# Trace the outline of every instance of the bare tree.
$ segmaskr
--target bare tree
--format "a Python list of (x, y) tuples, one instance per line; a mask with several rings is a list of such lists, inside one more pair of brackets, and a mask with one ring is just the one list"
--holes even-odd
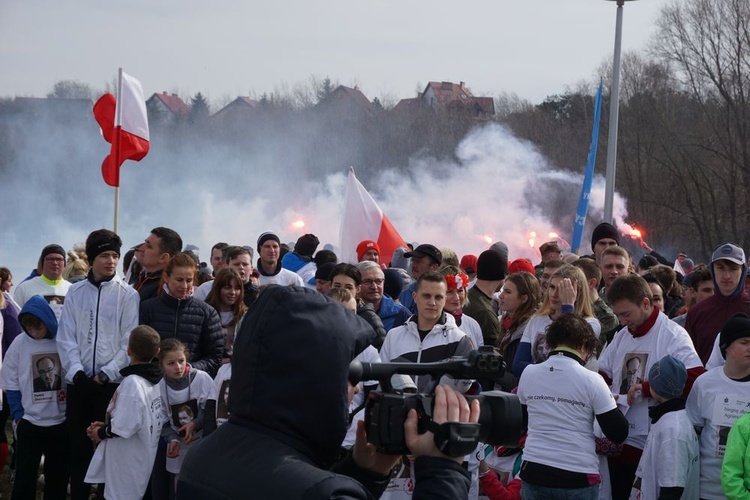
[[(731, 184), (725, 195), (730, 198), (731, 211), (721, 223), (723, 229), (718, 237), (731, 238), (742, 244), (750, 241), (750, 3), (746, 0), (685, 0), (667, 5), (662, 9), (656, 22), (657, 31), (652, 50), (656, 56), (673, 65), (685, 89), (700, 103), (702, 116), (707, 127), (707, 135), (701, 142), (700, 148), (710, 156), (716, 175), (738, 173), (742, 190)], [(719, 184), (722, 180), (714, 176), (708, 181)]]

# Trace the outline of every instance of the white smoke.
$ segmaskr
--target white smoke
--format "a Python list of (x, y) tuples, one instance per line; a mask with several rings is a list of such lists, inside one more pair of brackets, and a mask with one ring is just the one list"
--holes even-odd
[[(527, 257), (536, 262), (539, 257), (537, 247), (554, 231), (564, 240), (570, 240), (583, 175), (555, 169), (533, 144), (516, 138), (508, 129), (495, 123), (474, 128), (457, 147), (456, 161), (440, 161), (430, 158), (414, 158), (406, 169), (386, 169), (365, 185), (405, 240), (452, 247), (459, 254), (477, 254), (489, 246), (489, 241), (503, 241), (509, 246), (511, 259)], [(125, 162), (122, 171), (119, 232), (126, 248), (141, 242), (155, 226), (168, 226), (180, 232), (184, 243), (200, 246), (202, 260), (208, 260), (210, 247), (218, 241), (254, 246), (258, 235), (269, 230), (277, 232), (283, 241), (294, 242), (302, 233), (315, 233), (322, 242), (337, 246), (346, 179), (346, 170), (313, 182), (301, 183), (268, 157), (236, 158), (222, 146), (198, 147), (187, 143), (182, 151), (172, 154), (160, 153), (160, 143), (152, 142), (152, 152), (140, 163)], [(6, 203), (0, 242), (0, 264), (10, 267), (19, 282), (35, 264), (42, 246), (55, 241), (68, 249), (94, 229), (112, 226), (113, 189), (103, 184), (98, 167), (107, 152), (107, 144), (86, 139), (71, 155), (77, 163), (70, 174), (58, 173), (59, 163), (32, 147), (21, 155), (28, 163), (0, 177), (0, 192)], [(604, 195), (604, 179), (597, 175), (592, 189), (587, 226), (589, 230), (601, 220)], [(627, 216), (624, 199), (615, 197), (615, 212), (620, 222)], [(58, 184), (57, 178), (69, 174), (76, 180)], [(588, 239), (584, 237), (581, 254), (590, 252)], [(86, 131), (96, 140), (96, 124)], [(301, 229), (291, 225), (300, 219), (306, 225)], [(537, 235), (532, 246), (529, 241), (532, 230)]]

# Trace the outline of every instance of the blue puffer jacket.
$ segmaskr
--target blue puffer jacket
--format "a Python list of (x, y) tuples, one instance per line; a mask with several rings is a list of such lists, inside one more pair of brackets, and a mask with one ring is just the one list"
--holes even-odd
[(192, 297), (179, 300), (163, 292), (162, 295), (142, 302), (140, 306), (140, 324), (151, 326), (158, 332), (162, 340), (169, 338), (176, 338), (186, 345), (191, 354), (190, 359), (191, 366), (206, 372), (213, 377), (218, 370), (221, 360), (224, 342), (223, 333), (219, 316), (215, 309), (207, 304)]

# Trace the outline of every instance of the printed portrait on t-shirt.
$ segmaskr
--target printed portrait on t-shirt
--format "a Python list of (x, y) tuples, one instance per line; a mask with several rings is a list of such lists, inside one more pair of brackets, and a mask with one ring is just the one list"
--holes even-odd
[(58, 321), (60, 320), (63, 304), (64, 304), (65, 296), (57, 295), (46, 295), (42, 297), (47, 301), (47, 302), (54, 313)]
[(537, 364), (546, 361), (549, 355), (550, 350), (546, 342), (546, 333), (539, 333), (534, 340), (532, 347), (532, 354), (535, 364)]
[(176, 404), (170, 406), (172, 424), (177, 428), (181, 427), (195, 419), (198, 413), (198, 405), (196, 399), (192, 399), (187, 402)]
[(624, 357), (621, 375), (621, 382), (619, 394), (627, 394), (630, 388), (634, 384), (638, 384), (643, 382), (648, 358), (648, 353), (642, 352), (628, 352)]
[(31, 356), (31, 366), (33, 381), (34, 402), (44, 402), (57, 400), (56, 392), (60, 390), (62, 386), (60, 369), (61, 365), (59, 356), (57, 352), (51, 352), (49, 353), (38, 353)]
[(217, 419), (228, 419), (229, 415), (228, 402), (229, 397), (229, 393), (230, 379), (225, 379), (222, 383), (220, 387), (217, 403)]

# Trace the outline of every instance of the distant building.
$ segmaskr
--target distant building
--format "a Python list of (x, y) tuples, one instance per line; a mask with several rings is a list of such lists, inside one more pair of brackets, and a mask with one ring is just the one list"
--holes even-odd
[(212, 118), (218, 120), (233, 119), (240, 118), (253, 112), (256, 111), (259, 105), (259, 101), (246, 97), (240, 96), (228, 104), (212, 115)]
[(364, 118), (378, 118), (383, 112), (382, 108), (375, 105), (358, 89), (343, 86), (339, 86), (323, 99), (315, 106), (315, 110), (335, 114), (338, 116), (342, 116)]
[(147, 111), (149, 116), (149, 122), (174, 123), (182, 119), (187, 118), (190, 113), (190, 109), (185, 102), (174, 93), (170, 94), (165, 92), (153, 94), (146, 102)]
[(423, 91), (415, 98), (402, 99), (393, 110), (401, 113), (419, 109), (431, 109), (435, 111), (447, 111), (467, 113), (474, 118), (485, 119), (490, 118), (495, 115), (494, 99), (490, 97), (476, 97), (469, 91), (464, 82), (457, 84), (450, 82), (429, 82)]

